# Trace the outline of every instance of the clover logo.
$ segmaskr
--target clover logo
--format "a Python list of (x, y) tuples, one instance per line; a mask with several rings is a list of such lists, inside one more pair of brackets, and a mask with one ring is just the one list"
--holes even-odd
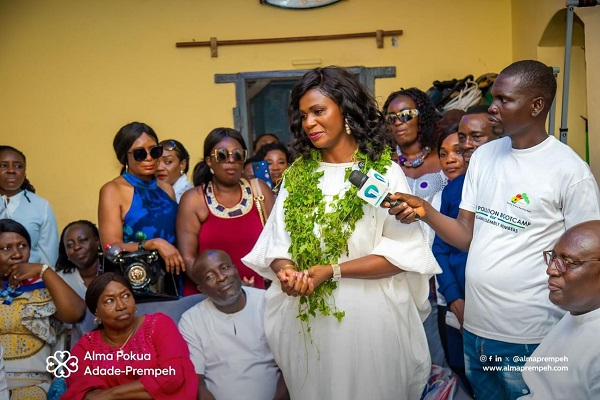
[(57, 351), (52, 355), (46, 358), (47, 364), (46, 368), (48, 372), (52, 373), (58, 378), (68, 378), (70, 374), (78, 370), (78, 361), (77, 357), (71, 355), (69, 351)]

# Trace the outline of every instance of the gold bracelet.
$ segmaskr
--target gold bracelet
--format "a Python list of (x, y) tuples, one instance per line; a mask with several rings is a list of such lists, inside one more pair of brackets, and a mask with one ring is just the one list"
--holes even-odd
[(279, 269), (282, 270), (288, 269), (292, 269), (296, 271), (297, 271), (297, 269), (295, 265), (291, 264), (287, 264), (283, 266)]

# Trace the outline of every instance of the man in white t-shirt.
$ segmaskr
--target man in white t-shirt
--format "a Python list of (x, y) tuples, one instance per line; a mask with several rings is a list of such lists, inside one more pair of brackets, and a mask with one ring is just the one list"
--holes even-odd
[(463, 335), (466, 373), (477, 397), (488, 400), (514, 398), (529, 392), (518, 369), (564, 313), (550, 302), (546, 294), (547, 286), (542, 251), (551, 248), (565, 230), (583, 221), (600, 219), (600, 210), (598, 186), (587, 165), (567, 146), (546, 133), (545, 122), (556, 91), (556, 81), (550, 68), (537, 61), (527, 60), (513, 63), (499, 74), (492, 89), (493, 102), (489, 108), (489, 120), (495, 134), (505, 136), (479, 148), (471, 158), (465, 180), (459, 214), (456, 220), (442, 215), (427, 203), (414, 196), (399, 193), (391, 199), (403, 199), (402, 203), (389, 211), (403, 222), (410, 223), (420, 216), (446, 242), (464, 251), (468, 251)]
[(199, 381), (198, 399), (249, 399), (284, 399), (289, 398), (285, 383), (266, 340), (264, 325), (265, 291), (249, 287), (243, 287), (240, 277), (228, 254), (220, 250), (206, 250), (197, 257), (189, 274), (207, 299), (192, 307), (182, 315), (179, 324), (179, 329), (188, 344), (191, 359), (194, 365)]
[(600, 220), (580, 223), (566, 231), (551, 251), (543, 252), (547, 266), (549, 297), (552, 302), (568, 312), (543, 340), (527, 362), (523, 373), (523, 377), (531, 392), (525, 399), (543, 400), (550, 399), (600, 399), (600, 342), (598, 338), (600, 326)]

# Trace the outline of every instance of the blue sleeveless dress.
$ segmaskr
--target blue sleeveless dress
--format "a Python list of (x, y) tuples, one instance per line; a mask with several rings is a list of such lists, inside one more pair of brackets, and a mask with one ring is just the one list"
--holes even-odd
[[(134, 187), (134, 193), (131, 206), (124, 218), (123, 227), (123, 240), (125, 243), (142, 241), (157, 238), (161, 238), (174, 245), (176, 237), (175, 227), (178, 204), (162, 189), (157, 184), (157, 178), (147, 181), (143, 180), (126, 172), (121, 176)], [(181, 275), (174, 276), (176, 289), (179, 297), (182, 297), (183, 281)], [(167, 272), (167, 276), (172, 275)]]
[(149, 181), (143, 180), (126, 172), (121, 176), (134, 187), (134, 193), (130, 209), (125, 216), (123, 227), (123, 240), (125, 243), (134, 242), (139, 242), (155, 238), (161, 238), (175, 245), (175, 226), (178, 204), (163, 190), (158, 186), (156, 178)]

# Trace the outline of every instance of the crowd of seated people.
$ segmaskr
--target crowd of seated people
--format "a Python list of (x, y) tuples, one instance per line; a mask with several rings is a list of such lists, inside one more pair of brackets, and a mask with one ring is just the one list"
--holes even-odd
[[(256, 136), (249, 150), (241, 133), (231, 128), (215, 128), (205, 137), (201, 160), (193, 168), (193, 184), (187, 178), (192, 158), (182, 143), (174, 139), (159, 140), (157, 133), (146, 123), (132, 122), (119, 129), (112, 144), (122, 172), (99, 190), (98, 225), (83, 219), (67, 224), (60, 235), (50, 203), (36, 194), (26, 175), (26, 156), (14, 147), (0, 144), (0, 355), (0, 400), (61, 398), (72, 399), (154, 398), (159, 399), (222, 399), (244, 391), (252, 398), (286, 398), (303, 393), (302, 382), (285, 382), (290, 362), (301, 370), (316, 361), (281, 358), (281, 347), (271, 353), (264, 323), (276, 317), (264, 298), (305, 298), (325, 279), (342, 283), (367, 277), (341, 256), (314, 267), (329, 271), (326, 279), (314, 270), (298, 271), (290, 243), (272, 235), (285, 231), (289, 193), (286, 187), (287, 169), (299, 158), (298, 169), (321, 149), (330, 159), (318, 159), (322, 169), (314, 174), (337, 167), (362, 168), (360, 145), (347, 163), (338, 161), (329, 149), (374, 140), (363, 136), (353, 109), (362, 106), (341, 101), (336, 106), (347, 113), (329, 117), (327, 108), (303, 110), (304, 96), (296, 107), (296, 142), (285, 145), (271, 132)], [(496, 376), (472, 361), (483, 356), (562, 355), (543, 336), (562, 340), (551, 328), (569, 311), (555, 332), (573, 332), (591, 338), (589, 328), (574, 328), (600, 307), (600, 295), (591, 289), (567, 297), (567, 291), (592, 285), (587, 263), (598, 263), (598, 239), (584, 241), (591, 249), (569, 252), (576, 237), (598, 237), (598, 225), (581, 225), (559, 241), (562, 232), (582, 221), (600, 220), (599, 188), (585, 163), (545, 133), (544, 123), (554, 92), (538, 62), (514, 63), (499, 75), (492, 90), (494, 102), (442, 115), (424, 92), (416, 88), (395, 90), (372, 118), (378, 122), (377, 145), (389, 152), (406, 190), (389, 210), (398, 224), (415, 222), (443, 272), (430, 279), (428, 302), (416, 306), (431, 309), (421, 320), (429, 351), (422, 360), (453, 370), (466, 397), (497, 399), (520, 397), (547, 398), (553, 380), (539, 374)], [(483, 206), (489, 215), (505, 206), (487, 198), (495, 191), (507, 194), (499, 177), (543, 165), (547, 174), (561, 178), (549, 191), (525, 178), (508, 199), (507, 207), (534, 212), (545, 224), (544, 233), (527, 235), (529, 249), (516, 245), (503, 227), (495, 237), (480, 211)], [(520, 315), (500, 292), (482, 292), (479, 267), (497, 277), (501, 263), (485, 251), (490, 240), (513, 247), (518, 260), (533, 265), (545, 263), (540, 248), (555, 250), (545, 258), (551, 283), (550, 301), (544, 272), (506, 270), (491, 286), (500, 291), (504, 281), (523, 277), (536, 294), (514, 294), (513, 298), (533, 320), (541, 309), (552, 317), (536, 328), (523, 324), (523, 332), (507, 332), (508, 314)], [(46, 368), (46, 358), (68, 348), (79, 361), (79, 369), (63, 381)], [(249, 254), (265, 254), (266, 242), (284, 250), (267, 266), (243, 258)], [(312, 208), (316, 218), (335, 209), (335, 203), (350, 187), (344, 183), (336, 194), (326, 195), (328, 205), (320, 211), (317, 198)], [(285, 332), (298, 340), (299, 350), (289, 354), (312, 353), (310, 333)], [(589, 386), (580, 393), (598, 394), (598, 377), (588, 370), (587, 376), (569, 375)], [(536, 152), (569, 161), (569, 171), (553, 170)], [(264, 160), (271, 182), (256, 177), (252, 165)], [(565, 208), (535, 208), (529, 203), (546, 199)], [(285, 300), (278, 312), (298, 313), (298, 303)], [(520, 116), (516, 110), (529, 103), (533, 112)], [(487, 307), (495, 308), (488, 317), (474, 315)], [(477, 354), (473, 343), (487, 343), (488, 348)], [(333, 387), (326, 392), (333, 399), (340, 398), (340, 392)], [(264, 292), (272, 279), (278, 292)], [(337, 98), (321, 92), (324, 104)], [(512, 108), (505, 104), (516, 98), (521, 102)], [(318, 238), (323, 229), (315, 222), (314, 231)], [(367, 279), (388, 279), (388, 272)], [(130, 371), (119, 375), (105, 372), (117, 370)], [(571, 345), (569, 354), (583, 354)], [(54, 380), (57, 394), (49, 389)]]

